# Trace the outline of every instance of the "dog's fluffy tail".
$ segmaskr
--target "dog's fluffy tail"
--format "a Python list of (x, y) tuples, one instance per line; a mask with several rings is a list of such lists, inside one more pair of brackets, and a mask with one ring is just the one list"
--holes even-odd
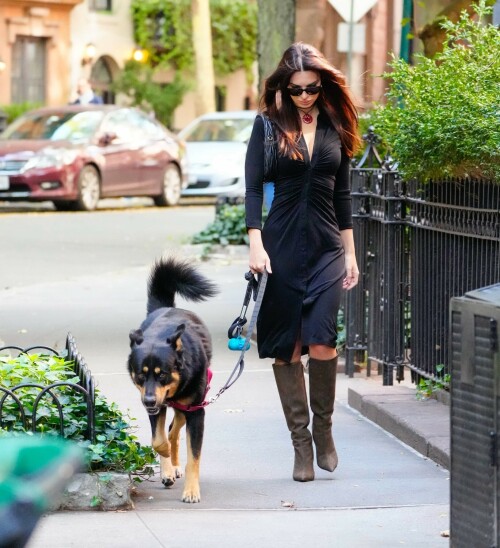
[(172, 258), (158, 260), (154, 265), (151, 272), (148, 285), (148, 301), (147, 310), (148, 314), (161, 307), (174, 307), (176, 293), (191, 301), (202, 301), (217, 294), (219, 290), (216, 285), (199, 273), (195, 267), (186, 261), (182, 261)]

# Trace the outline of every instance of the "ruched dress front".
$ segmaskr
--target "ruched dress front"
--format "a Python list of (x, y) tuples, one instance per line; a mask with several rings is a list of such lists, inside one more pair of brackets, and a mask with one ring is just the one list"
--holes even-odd
[[(299, 140), (304, 160), (279, 156), (273, 203), (262, 231), (263, 245), (270, 258), (272, 273), (269, 277), (257, 324), (257, 337), (259, 356), (290, 360), (297, 340), (301, 340), (303, 355), (311, 343), (335, 347), (337, 338), (336, 322), (342, 291), (342, 281), (345, 275), (345, 261), (340, 231), (352, 227), (351, 202), (349, 183), (349, 159), (343, 150), (338, 133), (331, 125), (327, 116), (319, 113), (312, 155), (310, 159), (304, 137)], [(264, 130), (262, 118), (258, 116), (255, 121), (247, 152), (245, 169), (246, 181), (246, 227), (262, 229), (262, 218), (264, 156)]]

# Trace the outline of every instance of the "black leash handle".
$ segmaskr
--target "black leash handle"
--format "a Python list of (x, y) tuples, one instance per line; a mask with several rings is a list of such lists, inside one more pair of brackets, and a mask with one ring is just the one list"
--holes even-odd
[(255, 301), (258, 282), (250, 271), (245, 274), (245, 278), (248, 282), (248, 283), (243, 303), (242, 308), (239, 315), (233, 322), (230, 327), (228, 331), (228, 339), (237, 338), (241, 335), (243, 327), (247, 323), (246, 315), (252, 294), (253, 292)]
[[(245, 316), (252, 293), (254, 294), (255, 303), (243, 346), (237, 362), (234, 368), (226, 382), (222, 387), (217, 394), (208, 400), (208, 404), (214, 403), (222, 394), (236, 382), (243, 372), (244, 368), (244, 355), (253, 333), (264, 295), (268, 277), (267, 271), (264, 271), (259, 277), (258, 284), (250, 271), (244, 278), (249, 280), (241, 314), (233, 323), (229, 330), (228, 335), (233, 338), (233, 325), (235, 329), (240, 328), (239, 335), (243, 326), (246, 322)], [(243, 322), (238, 324), (238, 320)]]

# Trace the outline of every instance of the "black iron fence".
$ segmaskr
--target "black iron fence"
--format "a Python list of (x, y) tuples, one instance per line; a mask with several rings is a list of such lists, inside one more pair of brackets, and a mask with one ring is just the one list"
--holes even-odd
[(363, 157), (351, 171), (355, 244), (360, 271), (360, 284), (346, 295), (346, 373), (352, 376), (357, 366), (362, 363), (367, 365), (367, 375), (371, 374), (373, 364), (377, 364), (377, 372), (383, 375), (383, 384), (393, 384), (394, 372), (397, 380), (403, 380), (405, 367), (410, 369), (415, 383), (421, 378), (441, 379), (448, 372), (449, 304), (451, 297), (462, 295), (469, 290), (500, 282), (500, 183), (483, 180), (457, 179), (435, 182), (402, 181), (396, 169), (381, 161), (376, 149), (377, 138), (372, 132), (366, 136), (367, 148)]
[[(74, 362), (75, 375), (79, 378), (79, 382), (72, 382), (60, 381), (45, 385), (34, 383), (21, 383), (9, 388), (0, 385), (0, 427), (4, 426), (4, 411), (7, 402), (14, 401), (24, 430), (36, 433), (39, 416), (39, 410), (41, 402), (50, 401), (56, 410), (59, 427), (59, 434), (64, 437), (65, 411), (64, 397), (61, 397), (60, 389), (65, 387), (84, 396), (86, 404), (86, 438), (95, 443), (95, 382), (82, 355), (78, 351), (74, 337), (70, 333), (67, 335), (65, 352), (61, 353), (48, 346), (33, 346), (26, 348), (15, 346), (5, 346), (0, 349), (0, 353), (11, 352), (30, 354), (36, 353), (63, 356), (66, 360)], [(39, 390), (34, 402), (30, 396), (30, 410), (25, 409), (22, 394), (26, 392), (27, 388)]]

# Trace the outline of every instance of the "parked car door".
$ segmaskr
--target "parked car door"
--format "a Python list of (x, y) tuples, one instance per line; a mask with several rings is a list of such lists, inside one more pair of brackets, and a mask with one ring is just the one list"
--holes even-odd
[(132, 110), (129, 121), (134, 127), (134, 132), (137, 141), (143, 143), (137, 153), (137, 160), (139, 167), (139, 175), (143, 192), (152, 193), (160, 193), (165, 169), (171, 158), (166, 149), (168, 135), (156, 122), (140, 111)]
[(110, 196), (125, 195), (136, 185), (140, 178), (139, 162), (138, 157), (141, 145), (134, 130), (135, 126), (129, 121), (131, 109), (120, 109), (109, 113), (103, 122), (100, 132), (100, 150), (105, 159), (105, 165), (102, 176), (102, 196)]

